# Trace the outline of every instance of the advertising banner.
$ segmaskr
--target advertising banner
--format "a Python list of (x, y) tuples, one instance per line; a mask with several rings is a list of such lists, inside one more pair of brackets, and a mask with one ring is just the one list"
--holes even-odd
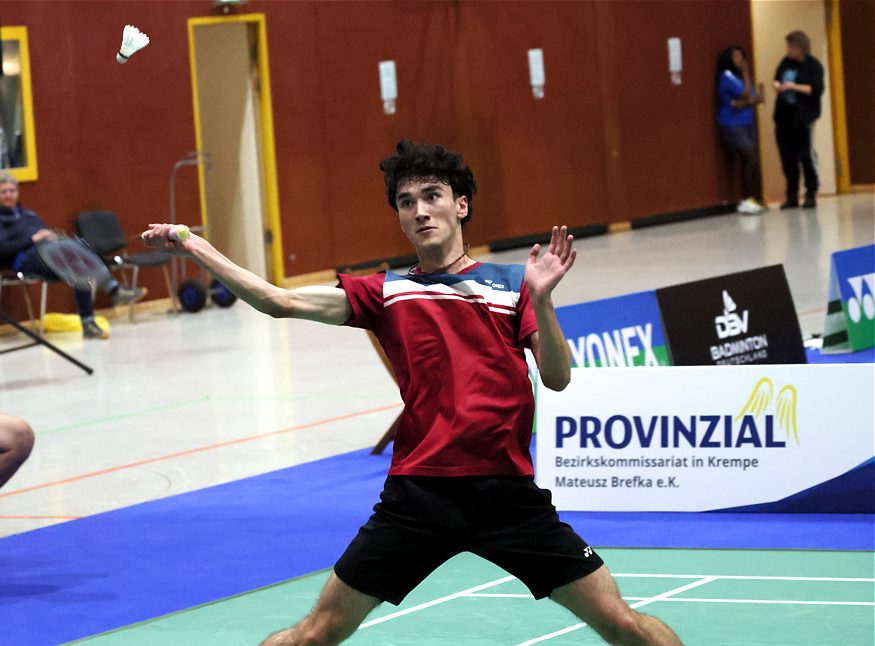
[(777, 265), (655, 290), (673, 365), (686, 366), (805, 363), (806, 359), (800, 327), (783, 267)]
[(757, 511), (875, 513), (875, 411), (875, 369), (867, 363), (801, 366), (663, 367), (646, 370), (623, 368), (601, 371), (573, 369), (571, 383), (562, 393), (539, 387), (536, 477), (539, 486), (552, 490), (554, 504), (561, 510), (644, 511), (696, 511), (745, 508)]
[(621, 367), (670, 365), (660, 314), (655, 292), (649, 291), (557, 308), (556, 312), (559, 323), (568, 341), (572, 354), (572, 366), (577, 367)]
[(827, 353), (854, 352), (865, 349), (875, 347), (875, 244), (832, 253), (830, 267), (829, 291), (826, 324), (824, 330), (822, 352)]

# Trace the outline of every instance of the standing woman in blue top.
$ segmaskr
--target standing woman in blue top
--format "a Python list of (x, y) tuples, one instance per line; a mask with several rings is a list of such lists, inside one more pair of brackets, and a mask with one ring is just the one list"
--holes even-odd
[(757, 185), (759, 172), (759, 159), (754, 106), (762, 101), (753, 87), (747, 58), (742, 47), (732, 46), (723, 51), (718, 58), (716, 83), (719, 98), (718, 127), (721, 141), (726, 148), (740, 158), (743, 200), (738, 204), (737, 211), (742, 214), (759, 215), (768, 209), (762, 204)]

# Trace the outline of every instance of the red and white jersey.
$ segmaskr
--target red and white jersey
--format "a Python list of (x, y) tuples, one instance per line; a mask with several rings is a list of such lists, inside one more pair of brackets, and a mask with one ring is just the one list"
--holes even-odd
[(340, 275), (340, 285), (346, 292), (353, 311), (347, 325), (369, 329), (377, 336), (393, 367), (405, 405), (396, 436), (390, 475), (459, 477), (493, 475), (533, 476), (530, 446), (535, 404), (523, 350), (537, 325), (523, 277), (523, 265), (475, 264), (456, 274), (422, 275), (402, 275), (386, 272), (361, 278)]

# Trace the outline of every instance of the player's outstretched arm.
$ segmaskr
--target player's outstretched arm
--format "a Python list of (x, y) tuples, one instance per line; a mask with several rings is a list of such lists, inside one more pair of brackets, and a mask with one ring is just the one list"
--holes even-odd
[(351, 308), (345, 292), (341, 288), (315, 286), (289, 290), (275, 286), (253, 273), (235, 264), (204, 239), (192, 234), (184, 241), (171, 239), (171, 232), (175, 230), (174, 225), (164, 224), (152, 224), (142, 235), (145, 244), (173, 254), (190, 258), (202, 266), (240, 299), (259, 311), (276, 318), (300, 318), (328, 324), (340, 325), (347, 321), (351, 314)]
[(538, 331), (532, 335), (531, 344), (544, 385), (553, 390), (562, 391), (570, 381), (571, 359), (570, 349), (556, 317), (551, 298), (552, 292), (574, 263), (577, 254), (573, 247), (573, 236), (567, 234), (567, 227), (553, 227), (550, 243), (545, 254), (539, 258), (541, 248), (539, 244), (533, 247), (527, 260), (525, 271), (525, 279), (538, 325)]

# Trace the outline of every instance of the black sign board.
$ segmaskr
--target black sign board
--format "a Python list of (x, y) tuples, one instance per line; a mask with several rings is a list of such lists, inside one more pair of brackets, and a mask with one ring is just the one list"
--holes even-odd
[(801, 332), (793, 301), (782, 264), (655, 290), (673, 365), (806, 364), (806, 359)]

